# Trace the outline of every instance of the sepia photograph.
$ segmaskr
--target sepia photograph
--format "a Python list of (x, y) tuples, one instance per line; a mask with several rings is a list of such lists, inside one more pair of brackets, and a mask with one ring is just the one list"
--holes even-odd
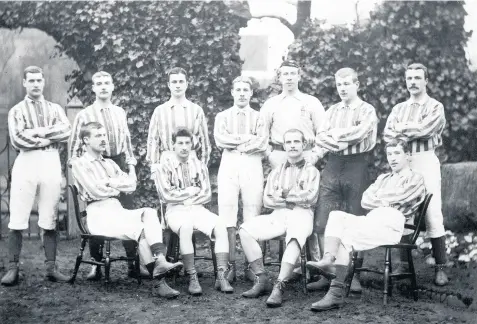
[(477, 1), (305, 0), (141, 0), (0, 1), (0, 324), (81, 323), (119, 324), (132, 323), (220, 324), (224, 323), (431, 324), (477, 323), (477, 35)]

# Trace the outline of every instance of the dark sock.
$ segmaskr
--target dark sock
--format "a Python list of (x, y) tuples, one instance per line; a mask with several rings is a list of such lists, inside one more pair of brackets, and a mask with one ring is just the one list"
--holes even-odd
[(228, 267), (229, 253), (216, 253), (217, 267), (218, 270), (221, 270), (226, 271)]
[(260, 258), (253, 261), (249, 263), (250, 271), (251, 269), (252, 273), (258, 276), (265, 273), (264, 262), (263, 264), (263, 260), (260, 256)]
[(164, 243), (155, 243), (150, 246), (151, 252), (154, 254), (152, 255), (157, 255), (161, 254), (165, 256), (166, 254), (166, 247)]
[(89, 243), (90, 257), (99, 262), (102, 260), (102, 252), (101, 245), (103, 245), (105, 241), (97, 238), (91, 238), (89, 239)]
[(155, 264), (155, 262), (152, 262), (148, 264), (147, 263), (146, 267), (149, 273), (150, 274), (152, 275), (154, 270)]
[(431, 238), (431, 242), (432, 246), (433, 254), (437, 265), (443, 265), (447, 263), (447, 258), (445, 240), (445, 236), (442, 236), (438, 238)]
[(43, 241), (45, 253), (46, 261), (56, 261), (57, 239), (57, 235), (56, 230), (44, 230)]
[(22, 247), (22, 231), (20, 230), (10, 230), (9, 233), (8, 243), (9, 253), (9, 262), (14, 262), (18, 263)]
[(336, 277), (334, 280), (339, 283), (343, 284), (345, 280), (348, 273), (348, 266), (342, 265), (336, 265)]
[(191, 275), (196, 273), (195, 264), (194, 254), (184, 254), (183, 256), (182, 254), (182, 259), (184, 270), (187, 275)]

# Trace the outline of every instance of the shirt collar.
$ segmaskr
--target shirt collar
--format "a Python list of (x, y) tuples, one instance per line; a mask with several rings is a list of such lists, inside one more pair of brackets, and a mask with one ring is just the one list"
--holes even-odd
[(408, 102), (409, 105), (414, 104), (416, 103), (420, 105), (420, 106), (425, 104), (430, 98), (428, 94), (425, 95), (425, 96), (418, 101), (415, 101), (411, 98), (409, 98), (407, 102)]
[(287, 162), (285, 164), (285, 169), (291, 166), (295, 166), (299, 168), (302, 168), (305, 164), (306, 162), (304, 158), (303, 159), (294, 164), (290, 163), (287, 159)]
[(402, 170), (399, 172), (392, 172), (393, 175), (397, 175), (402, 178), (404, 177), (405, 178), (410, 177), (412, 174), (412, 170), (409, 168), (405, 168), (407, 169)]
[[(174, 152), (173, 151), (173, 155), (170, 158), (172, 163), (174, 167), (174, 168), (178, 168), (181, 163), (183, 163), (183, 162), (179, 160), (176, 156)], [(183, 164), (190, 162), (192, 158), (192, 157), (190, 154), (188, 160)]]
[(290, 96), (283, 92), (277, 96), (280, 98), (278, 99), (282, 100), (288, 97), (291, 97), (296, 99), (300, 101), (304, 100), (305, 95), (300, 91), (298, 90), (294, 95)]
[(100, 159), (99, 159), (95, 157), (91, 154), (89, 152), (85, 151), (83, 155), (83, 158), (87, 160), (88, 162), (101, 161), (105, 161), (104, 157), (102, 155)]
[(232, 113), (234, 114), (238, 114), (242, 112), (246, 114), (250, 109), (253, 109), (249, 106), (247, 106), (243, 108), (239, 108), (236, 106), (234, 106), (230, 109), (232, 109)]
[(352, 110), (353, 110), (359, 107), (363, 102), (360, 98), (350, 105), (346, 105), (342, 100), (339, 106), (339, 109), (343, 109), (347, 106)]
[(92, 105), (91, 107), (94, 109), (102, 110), (105, 109), (110, 109), (115, 105), (111, 103), (112, 104), (108, 107), (100, 107), (98, 103), (95, 101)]
[(36, 100), (32, 98), (27, 95), (25, 96), (25, 100), (26, 100), (30, 103), (41, 102), (45, 101), (44, 96), (42, 95)]
[(190, 102), (188, 99), (186, 99), (182, 102), (179, 104), (172, 102), (172, 100), (170, 99), (166, 102), (168, 108), (178, 107), (180, 106), (184, 108), (187, 108), (189, 106)]

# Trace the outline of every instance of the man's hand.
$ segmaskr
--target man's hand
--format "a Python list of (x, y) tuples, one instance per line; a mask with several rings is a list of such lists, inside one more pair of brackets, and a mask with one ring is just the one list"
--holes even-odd
[(237, 151), (242, 152), (246, 152), (246, 144), (244, 143), (241, 144), (236, 147), (236, 149)]
[(37, 137), (44, 138), (46, 137), (47, 129), (46, 127), (39, 127), (35, 128), (35, 129), (37, 136)]
[(242, 144), (247, 142), (251, 140), (252, 139), (252, 135), (248, 134), (242, 134), (244, 135), (239, 135), (240, 140), (244, 142)]
[(137, 181), (137, 177), (135, 169), (135, 166), (133, 165), (129, 165), (129, 177), (133, 179), (135, 180), (133, 181)]
[(401, 132), (401, 134), (406, 126), (404, 123), (396, 123), (394, 126), (394, 130), (397, 132)]
[(335, 128), (330, 130), (329, 129), (328, 133), (334, 140), (338, 142), (340, 138), (340, 134), (341, 132), (339, 128)]
[(194, 196), (198, 194), (199, 193), (201, 189), (199, 187), (191, 186), (189, 187), (188, 187), (184, 189), (190, 196)]
[(51, 140), (42, 138), (38, 138), (37, 142), (41, 147), (45, 147), (51, 144), (52, 142)]

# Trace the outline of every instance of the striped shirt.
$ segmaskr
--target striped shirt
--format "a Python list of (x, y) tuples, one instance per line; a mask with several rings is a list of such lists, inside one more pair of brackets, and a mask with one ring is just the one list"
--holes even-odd
[(375, 110), (373, 106), (361, 100), (357, 100), (353, 105), (347, 106), (342, 102), (336, 104), (330, 107), (326, 112), (324, 121), (316, 138), (316, 144), (324, 149), (340, 155), (349, 155), (367, 152), (373, 149), (376, 144), (377, 130), (378, 121)]
[[(63, 108), (57, 104), (47, 101), (42, 97), (38, 100), (34, 100), (26, 96), (25, 99), (16, 105), (9, 111), (8, 118), (8, 126), (11, 142), (15, 149), (24, 151), (45, 148), (56, 148), (59, 142), (66, 142), (71, 133), (71, 126)], [(45, 138), (36, 137), (32, 133), (35, 128), (45, 128)]]
[[(305, 208), (311, 208), (317, 203), (320, 177), (319, 171), (310, 163), (303, 160), (295, 164), (291, 164), (287, 161), (273, 170), (268, 177), (266, 187), (264, 191), (264, 206), (268, 208), (288, 208), (292, 209), (296, 205)], [(286, 202), (282, 200), (286, 196)]]
[(298, 129), (303, 132), (307, 143), (307, 150), (313, 148), (316, 135), (325, 115), (325, 111), (320, 101), (312, 96), (299, 92), (292, 96), (288, 96), (282, 93), (267, 100), (262, 107), (260, 113), (263, 119), (269, 138), (270, 143), (277, 145), (283, 145), (283, 136), (286, 131), (290, 129)]
[[(251, 154), (263, 152), (267, 149), (268, 143), (268, 139), (265, 127), (260, 118), (260, 113), (256, 111), (248, 106), (241, 109), (235, 106), (233, 107), (221, 112), (216, 115), (214, 129), (214, 136), (217, 147), (221, 149), (235, 150), (239, 148), (241, 152)], [(241, 137), (244, 135), (253, 135), (249, 142), (244, 143)]]
[[(427, 151), (433, 150), (442, 144), (442, 135), (446, 122), (443, 104), (427, 95), (422, 102), (414, 102), (410, 99), (394, 106), (388, 118), (384, 131), (384, 141), (388, 142), (397, 137), (403, 137), (409, 142), (412, 153)], [(402, 130), (396, 128), (397, 123), (404, 124)]]
[[(121, 170), (117, 164), (111, 160), (103, 158), (99, 159), (86, 152), (80, 157), (72, 160), (72, 174), (82, 200), (89, 202), (102, 200), (118, 196), (120, 192), (133, 192), (136, 188), (136, 181)], [(109, 182), (109, 186), (105, 186), (105, 182)]]
[(83, 152), (82, 146), (79, 138), (79, 134), (82, 126), (90, 122), (99, 122), (106, 128), (107, 140), (106, 150), (104, 156), (109, 157), (114, 157), (124, 153), (126, 157), (126, 164), (131, 165), (136, 165), (137, 161), (134, 156), (130, 133), (128, 127), (126, 113), (123, 108), (113, 105), (108, 108), (102, 108), (95, 102), (78, 113), (75, 118), (73, 125), (73, 130), (69, 145), (69, 157), (81, 156)]
[[(181, 105), (176, 105), (169, 101), (155, 108), (149, 127), (147, 147), (146, 161), (151, 164), (159, 163), (161, 154), (165, 151), (173, 151), (172, 135), (177, 127), (186, 127), (193, 135), (193, 149), (197, 154), (197, 156), (201, 156), (201, 161), (207, 166), (211, 151), (211, 147), (208, 135), (207, 121), (202, 108), (188, 100)], [(200, 151), (201, 155), (198, 154)]]
[(409, 168), (398, 173), (393, 172), (380, 175), (377, 179), (363, 194), (361, 203), (363, 208), (370, 210), (380, 207), (392, 207), (402, 212), (405, 217), (409, 218), (414, 215), (420, 205), (425, 198), (426, 190), (423, 177)]
[[(154, 164), (151, 166), (152, 170), (152, 177), (156, 185), (160, 199), (167, 204), (181, 204), (186, 200), (193, 205), (203, 205), (211, 200), (211, 188), (207, 166), (197, 158), (191, 155), (187, 162), (181, 162), (176, 156), (171, 154), (160, 164)], [(201, 189), (198, 194), (191, 196), (185, 189), (189, 187), (197, 187)]]

